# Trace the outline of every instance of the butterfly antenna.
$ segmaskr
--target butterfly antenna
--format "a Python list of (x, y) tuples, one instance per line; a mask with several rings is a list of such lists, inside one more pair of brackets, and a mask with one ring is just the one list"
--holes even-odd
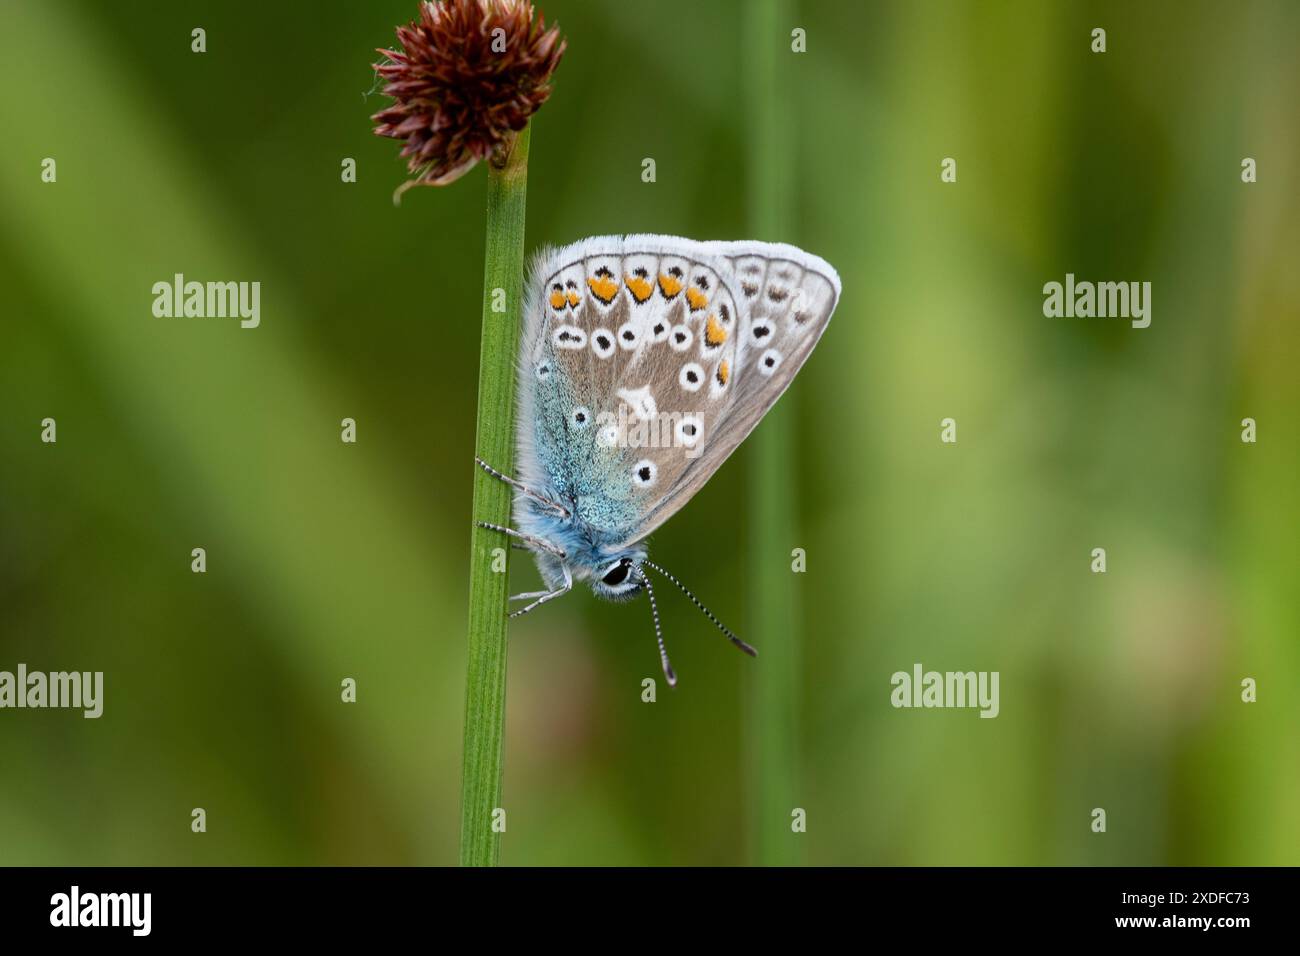
[(716, 627), (723, 632), (732, 643), (751, 657), (757, 657), (757, 650), (742, 640), (718, 620), (708, 608), (700, 602), (690, 590), (670, 573), (661, 567), (648, 560), (643, 560), (642, 564), (651, 568), (662, 575), (679, 588)]
[(670, 687), (675, 687), (677, 679), (668, 657), (663, 639), (656, 601), (650, 580), (638, 566), (637, 575), (645, 585), (651, 606), (656, 635), (663, 671)]

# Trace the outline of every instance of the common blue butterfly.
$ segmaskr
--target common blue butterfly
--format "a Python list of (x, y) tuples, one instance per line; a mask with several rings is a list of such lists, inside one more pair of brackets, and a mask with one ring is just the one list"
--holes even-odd
[(518, 478), (507, 477), (480, 460), (485, 471), (515, 488), (514, 528), (483, 524), (518, 539), (533, 554), (547, 590), (511, 596), (531, 602), (510, 616), (520, 616), (569, 591), (575, 582), (588, 581), (596, 596), (625, 601), (645, 589), (650, 601), (663, 670), (670, 686), (677, 682), (664, 646), (649, 568), (678, 586), (742, 651), (757, 653), (722, 624), (678, 580), (647, 558), (645, 538), (683, 506), (739, 445), (788, 386), (826, 328), (840, 295), (840, 277), (826, 261), (792, 246), (755, 241), (701, 242), (672, 236), (632, 235), (590, 238), (536, 255), (527, 280), (518, 375)]

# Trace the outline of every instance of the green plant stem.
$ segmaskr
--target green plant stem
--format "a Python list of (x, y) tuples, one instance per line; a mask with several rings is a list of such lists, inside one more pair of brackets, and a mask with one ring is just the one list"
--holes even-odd
[[(506, 640), (509, 543), (502, 535), (474, 525), (471, 536), (470, 600), (462, 784), (460, 865), (493, 866), (499, 861), (499, 834), (493, 831), (493, 811), (501, 806), (504, 739), (507, 645)], [(476, 456), (507, 474), (513, 474), (515, 373), (522, 312), (524, 236), (529, 128), (523, 129), (506, 156), (489, 163), (483, 317), (479, 377)], [(508, 526), (511, 496), (507, 486), (474, 467), (473, 519)], [(491, 310), (498, 290), (504, 290), (505, 313)], [(504, 572), (493, 571), (494, 550), (500, 548), (498, 565)]]
[[(797, 710), (801, 638), (791, 551), (797, 546), (795, 511), (800, 502), (795, 473), (795, 395), (792, 389), (777, 402), (750, 440), (753, 517), (749, 580), (753, 587), (751, 631), (759, 654), (751, 695), (750, 785), (752, 800), (751, 857), (761, 865), (794, 865), (800, 861), (802, 836), (791, 831), (792, 809), (803, 806), (798, 795)], [(747, 86), (752, 107), (751, 178), (749, 189), (749, 218), (756, 238), (788, 242), (793, 172), (791, 113), (784, 93), (790, 77), (778, 75), (782, 57), (790, 57), (791, 6), (782, 0), (760, 0), (748, 9)]]

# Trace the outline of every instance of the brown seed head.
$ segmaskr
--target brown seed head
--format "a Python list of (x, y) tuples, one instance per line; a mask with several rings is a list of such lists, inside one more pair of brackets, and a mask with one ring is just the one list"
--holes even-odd
[(401, 155), (407, 157), (413, 185), (447, 185), (476, 164), (507, 144), (551, 94), (551, 78), (567, 46), (557, 26), (547, 28), (529, 0), (424, 0), (418, 20), (396, 29), (400, 49), (378, 50), (387, 59), (373, 66), (393, 103), (373, 116), (376, 134), (404, 141)]

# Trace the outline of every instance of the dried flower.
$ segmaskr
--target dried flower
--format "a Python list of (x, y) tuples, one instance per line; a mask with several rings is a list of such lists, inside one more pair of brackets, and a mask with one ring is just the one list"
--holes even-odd
[(376, 134), (401, 140), (413, 179), (405, 185), (446, 185), (509, 143), (552, 92), (551, 78), (567, 46), (556, 25), (548, 30), (528, 0), (427, 0), (421, 3), (419, 20), (397, 29), (400, 50), (379, 50), (387, 59), (373, 66), (393, 103), (373, 117)]

